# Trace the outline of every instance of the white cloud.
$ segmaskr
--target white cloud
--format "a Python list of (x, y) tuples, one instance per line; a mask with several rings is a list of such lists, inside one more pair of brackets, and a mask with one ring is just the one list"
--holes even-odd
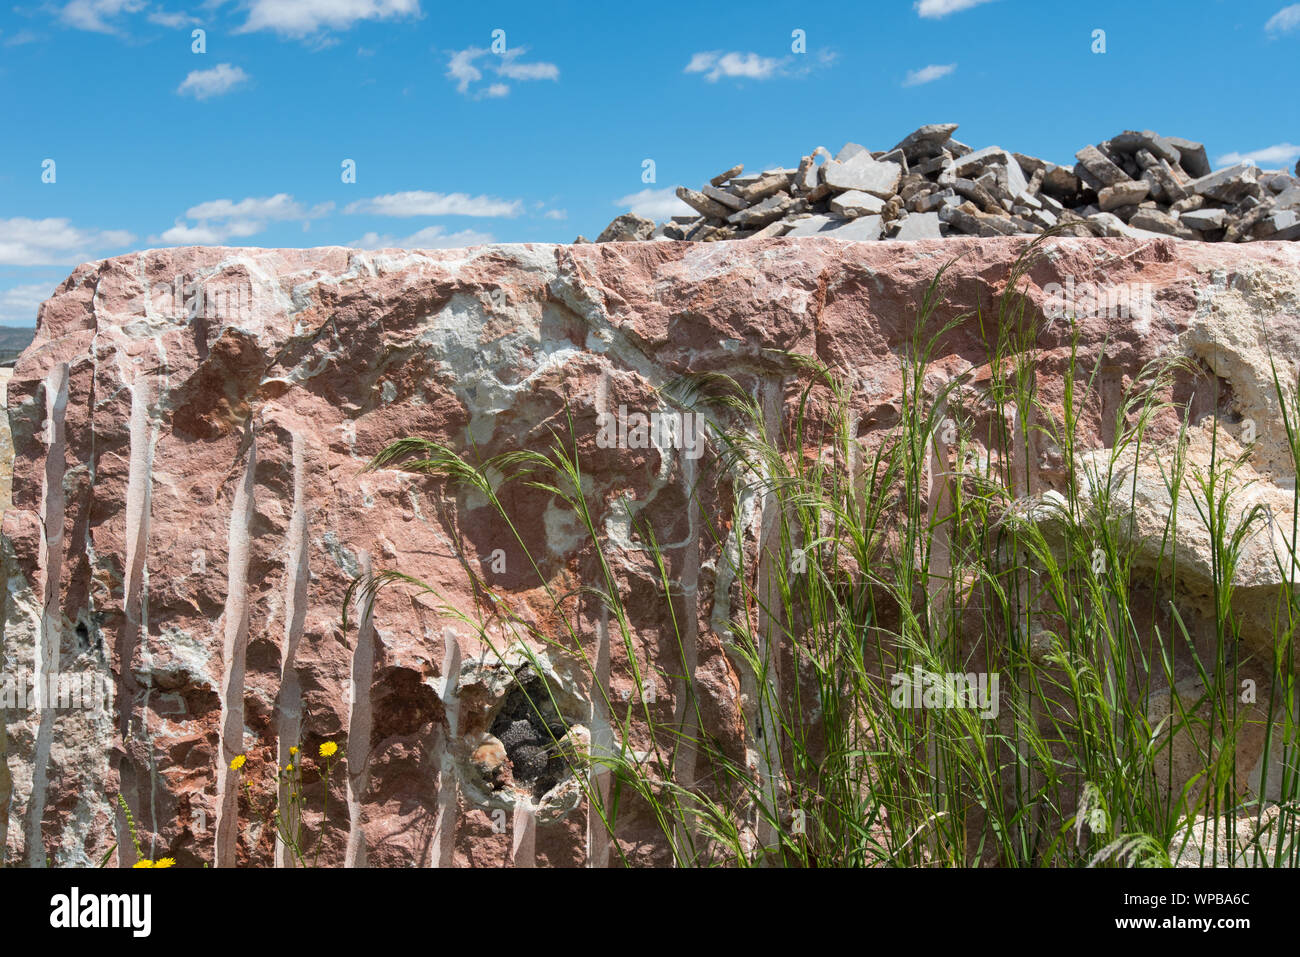
[[(483, 71), (475, 63), (485, 56), (489, 57), (483, 63), (484, 67), (501, 77), (522, 82), (541, 80), (558, 80), (560, 69), (553, 63), (539, 61), (530, 63), (520, 62), (518, 58), (528, 51), (526, 47), (516, 47), (498, 55), (477, 46), (450, 53), (448, 61), (446, 76), (456, 82), (457, 92), (471, 96), (471, 87), (483, 79)], [(495, 82), (472, 93), (474, 99), (505, 97), (510, 92), (509, 84)]]
[(902, 86), (915, 86), (933, 82), (952, 73), (956, 69), (957, 63), (942, 65), (929, 65), (919, 70), (909, 71)]
[(715, 82), (722, 77), (756, 79), (766, 79), (778, 73), (785, 61), (760, 56), (756, 53), (707, 51), (695, 53), (685, 69), (684, 73), (705, 73), (705, 79), (710, 82)]
[(567, 220), (567, 210), (559, 209), (551, 209), (544, 213), (544, 218), (555, 220)]
[(674, 188), (645, 189), (635, 193), (626, 195), (614, 201), (614, 205), (641, 216), (659, 221), (665, 220), (676, 215), (693, 215), (695, 211), (675, 195)]
[(0, 292), (0, 324), (35, 325), (38, 306), (48, 298), (56, 287), (52, 284), (39, 283), (12, 287)]
[(469, 229), (451, 233), (446, 232), (445, 227), (436, 225), (422, 229), (406, 238), (396, 238), (391, 235), (367, 232), (359, 239), (346, 245), (355, 248), (428, 248), (432, 249), (455, 248), (494, 243), (495, 239), (492, 234)]
[(1300, 158), (1300, 145), (1281, 143), (1253, 151), (1244, 153), (1234, 151), (1218, 157), (1216, 162), (1218, 166), (1229, 166), (1244, 162), (1249, 162), (1271, 168), (1289, 165)]
[(519, 200), (506, 200), (484, 195), (473, 196), (463, 193), (446, 194), (416, 190), (383, 195), (351, 203), (345, 208), (345, 212), (397, 217), (458, 215), (477, 217), (514, 217), (523, 213), (523, 203)]
[(501, 62), (494, 67), (496, 73), (504, 77), (520, 81), (545, 80), (558, 80), (559, 74), (558, 67), (552, 63), (539, 61), (534, 63), (516, 62), (517, 58), (527, 51), (524, 46), (506, 50), (501, 56)]
[(106, 33), (119, 33), (118, 28), (108, 22), (122, 14), (138, 12), (146, 6), (144, 0), (73, 0), (60, 9), (60, 18), (66, 24), (75, 28), (88, 31)]
[(473, 65), (473, 61), (488, 51), (484, 49), (475, 47), (470, 47), (464, 50), (454, 52), (448, 62), (447, 76), (457, 82), (457, 91), (463, 94), (468, 92), (469, 85), (483, 78), (481, 71)]
[(182, 12), (170, 12), (163, 10), (154, 10), (147, 15), (147, 19), (154, 24), (170, 28), (179, 28), (201, 24), (202, 20)]
[(211, 69), (191, 71), (176, 91), (179, 95), (191, 95), (200, 100), (223, 94), (250, 78), (241, 67), (233, 67), (228, 63), (222, 63)]
[(992, 1), (990, 0), (917, 0), (915, 7), (920, 17), (937, 19)]
[(133, 234), (123, 230), (91, 230), (79, 229), (63, 218), (49, 218), (38, 220), (22, 218), (0, 219), (0, 265), (73, 265), (95, 258), (91, 252), (101, 249), (125, 246), (134, 240)]
[(308, 208), (295, 201), (291, 195), (283, 193), (264, 198), (248, 198), (238, 201), (222, 199), (201, 203), (188, 209), (184, 216), (176, 219), (173, 226), (162, 233), (159, 238), (162, 243), (180, 245), (219, 245), (233, 238), (245, 238), (261, 232), (272, 222), (302, 221), (306, 225), (313, 219), (325, 216), (333, 209), (333, 203), (326, 203)]
[(267, 198), (247, 198), (236, 202), (226, 199), (213, 200), (192, 207), (186, 211), (186, 217), (193, 219), (247, 219), (284, 221), (320, 218), (333, 208), (333, 203), (325, 203), (309, 209), (304, 207), (289, 194), (280, 193)]
[(39, 35), (29, 30), (24, 29), (3, 41), (6, 47), (12, 47), (26, 44), (36, 42), (40, 39)]
[(1281, 9), (1268, 20), (1265, 26), (1266, 31), (1288, 32), (1300, 26), (1300, 3), (1290, 5)]
[(294, 37), (304, 37), (325, 30), (347, 30), (359, 21), (394, 19), (421, 15), (419, 0), (250, 0), (248, 20), (238, 32), (268, 30)]

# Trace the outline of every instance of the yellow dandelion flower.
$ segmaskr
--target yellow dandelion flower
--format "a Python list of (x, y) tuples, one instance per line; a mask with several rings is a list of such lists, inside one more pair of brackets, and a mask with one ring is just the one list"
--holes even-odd
[(175, 859), (168, 857), (160, 859), (153, 864), (154, 868), (172, 868), (175, 864)]
[(328, 758), (333, 756), (338, 752), (338, 747), (335, 742), (329, 741), (320, 745), (319, 750), (319, 756), (323, 758)]
[(151, 860), (143, 859), (138, 861), (133, 865), (133, 869), (146, 868), (153, 868), (155, 865)]
[(287, 772), (291, 772), (294, 770), (294, 766), (291, 762), (290, 764), (286, 765), (285, 770)]
[(290, 751), (291, 756), (297, 756), (299, 752), (299, 748), (296, 746), (291, 746)]
[(241, 754), (232, 759), (229, 769), (237, 771), (243, 767), (246, 761), (246, 755)]

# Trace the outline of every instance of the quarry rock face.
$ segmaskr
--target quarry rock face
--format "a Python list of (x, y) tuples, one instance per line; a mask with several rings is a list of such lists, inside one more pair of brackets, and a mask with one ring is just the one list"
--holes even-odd
[[(93, 864), (117, 842), (124, 867), (137, 858), (116, 794), (130, 807), (145, 858), (218, 866), (292, 864), (267, 815), (288, 765), (297, 766), (313, 852), (322, 864), (392, 866), (594, 866), (666, 863), (662, 836), (630, 797), (612, 836), (589, 810), (584, 788), (610, 786), (600, 773), (581, 781), (540, 744), (554, 734), (573, 755), (615, 745), (649, 752), (640, 708), (671, 722), (693, 687), (702, 733), (741, 761), (752, 749), (754, 697), (722, 626), (744, 611), (721, 571), (718, 542), (702, 535), (687, 491), (718, 451), (678, 429), (675, 441), (636, 441), (631, 415), (672, 414), (658, 390), (685, 375), (728, 374), (779, 415), (800, 401), (798, 357), (814, 358), (856, 382), (855, 423), (864, 444), (888, 426), (903, 383), (899, 364), (928, 284), (953, 259), (933, 324), (956, 323), (942, 338), (931, 375), (980, 382), (988, 347), (980, 328), (1029, 240), (1016, 237), (874, 242), (785, 237), (722, 243), (618, 242), (576, 246), (516, 245), (442, 251), (194, 248), (149, 251), (81, 266), (41, 308), (38, 333), (7, 386), (15, 456), (12, 506), (4, 515), (4, 673), (83, 675), (102, 705), (77, 709), (6, 704), (0, 754), (0, 845), (9, 863)], [(1269, 361), (1300, 357), (1300, 246), (1290, 242), (1212, 243), (1153, 238), (1051, 238), (1022, 282), (1030, 309), (1042, 315), (1034, 366), (1044, 407), (1059, 407), (1071, 352), (1071, 312), (1079, 366), (1099, 370), (1101, 405), (1080, 423), (1080, 446), (1104, 455), (1123, 386), (1161, 356), (1188, 356), (1170, 397), (1191, 416), (1190, 455), (1204, 455), (1212, 421), (1232, 439), (1249, 420), (1256, 449), (1242, 475), (1278, 518), (1274, 538), (1253, 539), (1241, 564), (1242, 586), (1263, 596), (1278, 587), (1295, 483)], [(543, 490), (509, 486), (518, 535), (479, 496), (435, 479), (364, 465), (390, 442), (411, 436), (441, 441), (471, 460), (568, 441), (584, 464), (583, 488), (629, 611), (629, 641), (581, 591), (597, 566), (585, 530)], [(591, 668), (548, 646), (524, 656), (505, 633), (466, 624), (491, 618), (471, 576), (509, 601), (512, 614), (557, 637), (571, 624)], [(1210, 582), (1203, 535), (1190, 520), (1178, 525), (1179, 572), (1190, 603)], [(1059, 450), (1036, 444), (1023, 451), (1030, 501), (1060, 490)], [(1159, 449), (1136, 455), (1138, 526), (1163, 510)], [(660, 574), (633, 528), (652, 528), (681, 596), (672, 613), (653, 598)], [(386, 588), (369, 608), (349, 584), (379, 570), (401, 570), (437, 589)], [(881, 191), (877, 158), (838, 159), (863, 211)], [(732, 534), (739, 547), (755, 548), (766, 520), (759, 500)], [(726, 514), (733, 490), (721, 481), (698, 490), (700, 507)], [(544, 686), (554, 697), (542, 717), (520, 707), (519, 693)], [(1269, 782), (1249, 779), (1259, 753), (1242, 755), (1243, 788), (1268, 792)], [(320, 746), (340, 747), (326, 785)], [(1173, 437), (1178, 416), (1167, 410), (1154, 435)], [(653, 677), (653, 695), (638, 692), (633, 670)], [(1267, 646), (1263, 620), (1245, 638)], [(566, 597), (556, 609), (543, 585)], [(755, 205), (764, 185), (745, 184)]]

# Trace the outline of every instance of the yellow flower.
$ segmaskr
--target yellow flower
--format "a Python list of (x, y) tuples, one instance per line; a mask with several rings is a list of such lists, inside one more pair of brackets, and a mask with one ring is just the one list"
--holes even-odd
[(291, 746), (290, 751), (291, 756), (296, 756), (299, 752), (299, 748), (296, 746)]
[(153, 864), (153, 868), (172, 868), (175, 864), (175, 860), (169, 857), (166, 857), (159, 860)]
[(333, 756), (337, 753), (338, 747), (335, 742), (330, 741), (320, 745), (319, 750), (319, 756), (323, 758), (328, 758)]
[(242, 754), (238, 755), (231, 761), (230, 766), (231, 770), (239, 771), (243, 767), (246, 761), (246, 756)]
[(146, 868), (152, 868), (155, 866), (153, 862), (147, 859), (143, 859), (138, 861), (133, 865), (133, 869)]
[(294, 770), (294, 766), (291, 762), (290, 764), (286, 765), (285, 770), (287, 772), (291, 772)]

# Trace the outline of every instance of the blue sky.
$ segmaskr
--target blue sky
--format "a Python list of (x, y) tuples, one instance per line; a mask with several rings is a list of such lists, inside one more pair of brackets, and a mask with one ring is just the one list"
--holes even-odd
[[(79, 263), (142, 248), (194, 244), (270, 246), (355, 245), (455, 246), (480, 242), (571, 241), (579, 232), (593, 239), (613, 216), (632, 207), (660, 219), (672, 213), (674, 185), (697, 185), (728, 166), (792, 166), (819, 144), (835, 151), (847, 140), (884, 150), (923, 122), (959, 122), (958, 138), (974, 146), (996, 145), (1067, 163), (1079, 147), (1132, 127), (1205, 141), (1213, 161), (1252, 155), (1266, 169), (1295, 164), (1300, 148), (1300, 5), (1276, 0), (1089, 0), (909, 0), (797, 3), (435, 3), (430, 0), (159, 0), (33, 0), (0, 11), (0, 324), (33, 325), (37, 304)], [(355, 182), (343, 182), (343, 161), (355, 161)], [(194, 52), (193, 30), (203, 29), (205, 52)], [(1093, 52), (1097, 30), (1104, 31), (1105, 52)]]

